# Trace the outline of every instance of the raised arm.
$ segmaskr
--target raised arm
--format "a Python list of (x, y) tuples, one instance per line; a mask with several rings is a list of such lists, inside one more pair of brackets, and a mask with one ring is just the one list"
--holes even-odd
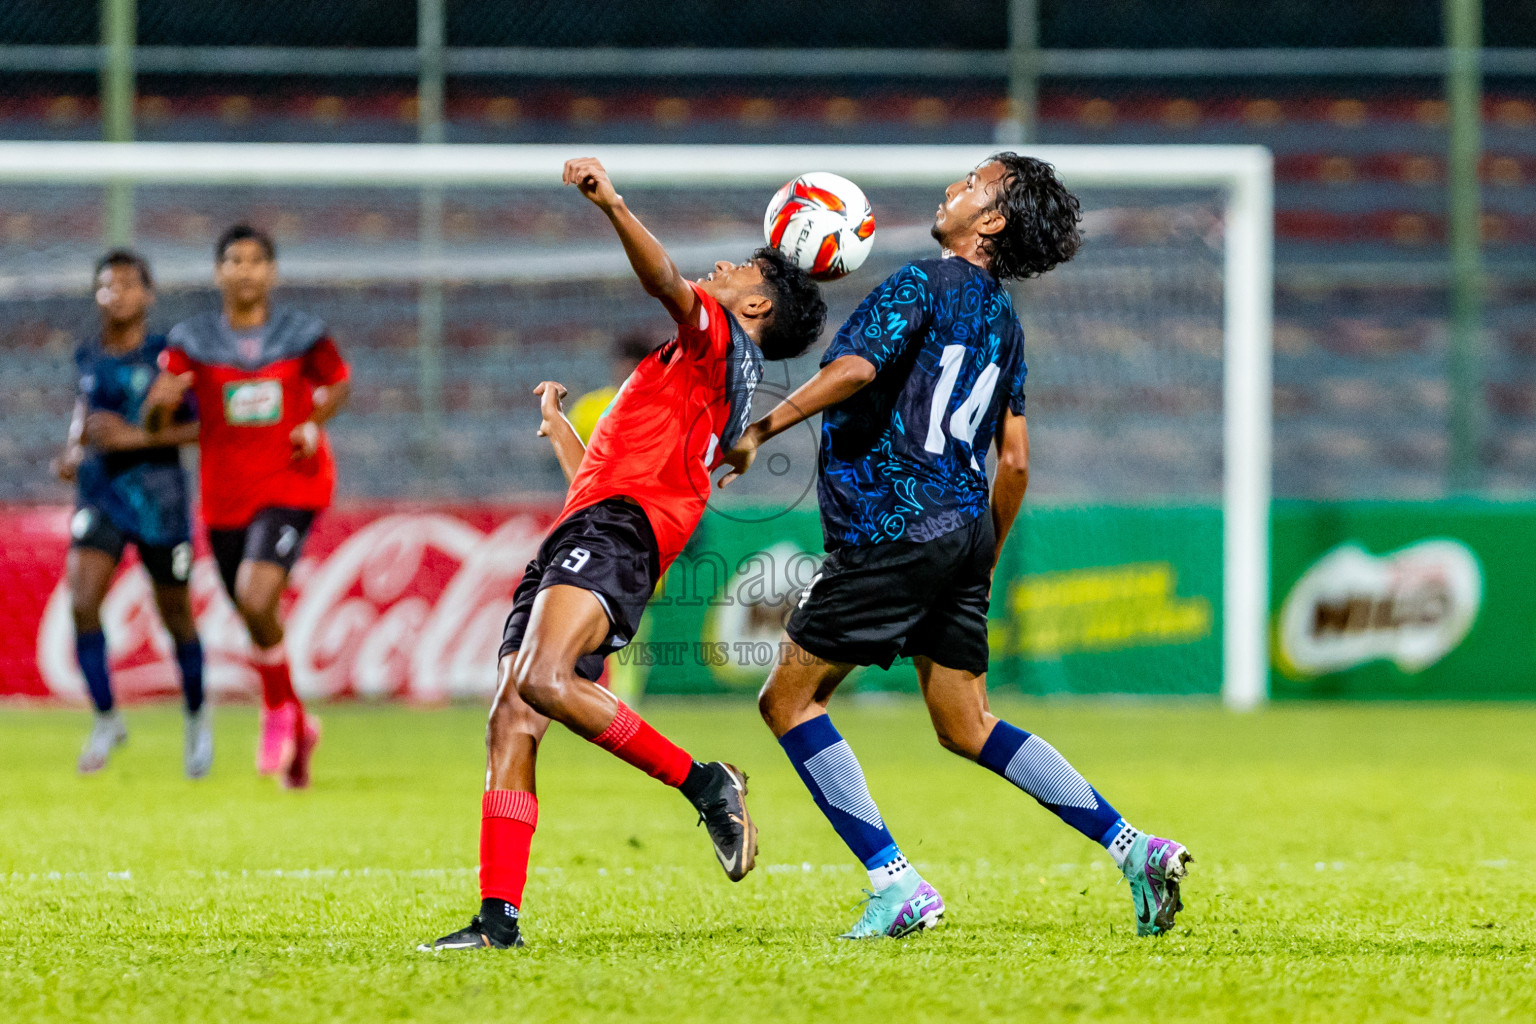
[(617, 232), (633, 270), (646, 292), (659, 300), (674, 320), (681, 324), (696, 325), (699, 300), (689, 283), (680, 273), (662, 245), (628, 209), (622, 196), (618, 194), (602, 164), (595, 157), (568, 160), (564, 166), (563, 183), (574, 186), (606, 215)]
[(556, 381), (543, 381), (532, 390), (540, 399), (541, 424), (536, 434), (549, 438), (568, 485), (573, 481), (585, 454), (585, 448), (574, 428), (563, 414), (562, 401), (567, 394), (567, 389)]
[(757, 446), (787, 429), (847, 399), (872, 382), (882, 370), (903, 354), (927, 328), (931, 318), (931, 293), (927, 275), (918, 265), (910, 264), (898, 270), (869, 293), (838, 332), (824, 354), (825, 366), (767, 415), (750, 426), (722, 460), (733, 469), (720, 480), (719, 486), (726, 486), (751, 466)]
[(857, 355), (845, 355), (835, 359), (763, 417), (748, 426), (734, 446), (723, 455), (723, 461), (733, 468), (718, 483), (722, 489), (750, 468), (758, 448), (769, 439), (850, 397), (875, 379), (878, 370), (869, 360)]
[(1027, 488), (1029, 471), (1029, 443), (1026, 417), (1004, 408), (1002, 423), (997, 435), (998, 463), (992, 490), (991, 507), (995, 537), (994, 568), (999, 558), (1007, 536), (1016, 518)]

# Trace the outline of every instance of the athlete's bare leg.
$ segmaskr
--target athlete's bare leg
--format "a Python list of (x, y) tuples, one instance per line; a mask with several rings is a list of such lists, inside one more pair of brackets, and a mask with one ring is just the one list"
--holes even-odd
[(241, 561), (237, 572), (234, 601), (255, 645), (264, 650), (280, 645), (285, 635), (278, 616), (279, 603), (288, 581), (289, 571), (278, 563), (255, 560)]
[(513, 666), (517, 656), (515, 652), (501, 658), (498, 665), (497, 684), (487, 728), (487, 765), (486, 790), (511, 790), (536, 793), (535, 766), (538, 748), (552, 720), (534, 711), (518, 693), (513, 676)]
[(155, 600), (163, 623), (175, 642), (180, 645), (197, 639), (188, 586), (184, 584), (163, 585), (156, 583), (154, 587)]
[(947, 749), (977, 763), (1009, 781), (1089, 839), (1105, 847), (1129, 883), (1137, 916), (1137, 935), (1152, 935), (1168, 930), (1181, 909), (1180, 886), (1192, 857), (1184, 846), (1169, 839), (1143, 834), (1124, 820), (1115, 809), (1050, 743), (990, 714), (984, 675), (938, 665), (928, 658), (916, 658), (916, 669), (939, 742)]
[(940, 666), (928, 657), (916, 657), (914, 661), (923, 695), (939, 742), (945, 749), (973, 761), (977, 760), (998, 719), (990, 713), (986, 689), (986, 675)]
[(522, 946), (520, 919), (532, 841), (538, 819), (535, 770), (538, 748), (552, 719), (683, 793), (701, 814), (721, 864), (732, 881), (741, 879), (754, 865), (756, 831), (743, 803), (745, 780), (736, 769), (720, 764), (704, 766), (652, 728), (598, 684), (576, 675), (577, 660), (603, 647), (612, 625), (597, 596), (582, 587), (560, 584), (541, 589), (534, 598), (519, 650), (502, 657), (487, 732), (487, 771), (480, 830), (480, 912), (468, 926), (420, 948), (432, 950)]
[(264, 711), (257, 755), (258, 771), (263, 774), (282, 773), (284, 785), (299, 790), (310, 785), (309, 762), (321, 735), (317, 718), (306, 713), (301, 700), (295, 690), (283, 642), (285, 633), (279, 618), (279, 603), (288, 583), (289, 571), (280, 564), (271, 561), (245, 559), (238, 566), (235, 582), (234, 602), (257, 649), (253, 664), (260, 678)]
[(826, 661), (808, 653), (785, 635), (780, 644), (780, 661), (771, 672), (758, 697), (759, 712), (775, 736), (780, 737), (800, 724), (827, 713), (827, 705), (837, 687), (853, 669), (853, 665)]
[(576, 659), (597, 650), (606, 639), (612, 626), (598, 599), (589, 590), (569, 585), (552, 585), (540, 591), (535, 598), (521, 649), (512, 656), (511, 674), (518, 695), (533, 711), (563, 724), (585, 739), (593, 739), (609, 727), (620, 707), (617, 700), (606, 688), (575, 674)]
[(101, 630), (100, 610), (119, 563), (117, 559), (106, 552), (91, 548), (71, 547), (67, 555), (66, 573), (71, 601), (71, 611), (77, 635)]

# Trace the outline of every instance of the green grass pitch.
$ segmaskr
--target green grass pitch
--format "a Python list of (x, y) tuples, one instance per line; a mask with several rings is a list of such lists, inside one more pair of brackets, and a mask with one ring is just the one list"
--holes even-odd
[(179, 716), (170, 708), (128, 710), (132, 741), (101, 776), (78, 779), (72, 762), (88, 722), (83, 712), (0, 710), (0, 1021), (776, 1021), (1340, 1021), (1536, 1019), (1536, 709), (1529, 706), (1286, 706), (1239, 718), (1202, 703), (998, 702), (998, 712), (1051, 740), (1137, 825), (1185, 841), (1197, 857), (1178, 931), (1158, 939), (1135, 938), (1130, 898), (1105, 854), (995, 776), (939, 750), (918, 704), (848, 702), (836, 710), (897, 839), (950, 906), (944, 927), (902, 942), (839, 943), (866, 880), (819, 814), (749, 704), (656, 701), (644, 714), (701, 757), (730, 757), (751, 774), (751, 805), (762, 829), (758, 870), (737, 886), (727, 883), (683, 798), (556, 728), (541, 763), (541, 816), (525, 913), (527, 950), (431, 956), (414, 945), (463, 924), (473, 912), (483, 713), (476, 709), (328, 708), (313, 792), (288, 794), (252, 773), (255, 713), (238, 707), (220, 711), (215, 775), (197, 784), (179, 776)]

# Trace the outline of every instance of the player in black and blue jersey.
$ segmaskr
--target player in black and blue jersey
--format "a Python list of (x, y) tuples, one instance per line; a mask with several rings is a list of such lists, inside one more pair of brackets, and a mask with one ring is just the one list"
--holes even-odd
[[(788, 619), (784, 653), (760, 694), (760, 710), (830, 823), (868, 870), (873, 892), (847, 938), (898, 937), (936, 924), (944, 913), (943, 898), (906, 862), (870, 794), (861, 765), (826, 713), (831, 694), (853, 668), (911, 656), (941, 745), (1002, 775), (1108, 851), (1131, 884), (1139, 935), (1166, 931), (1180, 907), (1179, 885), (1190, 857), (1183, 845), (1137, 831), (1047, 742), (991, 715), (987, 702), (988, 608), (993, 569), (1022, 501), (1028, 477), (1024, 336), (1003, 281), (1037, 276), (1072, 258), (1081, 242), (1079, 203), (1043, 161), (1001, 152), (947, 188), (931, 229), (943, 255), (904, 266), (874, 290), (849, 318), (825, 353), (819, 373), (746, 433), (726, 459), (744, 473), (762, 441), (823, 411), (818, 487), (827, 556)], [(987, 448), (995, 443), (1000, 461), (988, 495)]]
[(189, 586), (193, 557), (187, 476), (181, 465), (178, 446), (196, 441), (197, 425), (185, 408), (172, 424), (153, 434), (139, 427), (144, 396), (158, 373), (157, 361), (166, 344), (165, 336), (148, 334), (147, 315), (154, 298), (151, 270), (142, 257), (128, 250), (112, 250), (96, 264), (95, 297), (101, 321), (100, 336), (81, 341), (75, 354), (80, 383), (65, 451), (55, 465), (59, 476), (78, 485), (67, 571), (76, 636), (77, 657), (97, 716), (79, 760), (79, 771), (90, 774), (104, 767), (112, 750), (127, 739), (126, 728), (114, 705), (100, 608), (128, 543), (134, 545), (151, 579), (160, 616), (174, 642), (187, 714), (183, 765), (190, 778), (206, 776), (212, 762), (212, 737), (203, 688), (203, 656), (192, 614)]

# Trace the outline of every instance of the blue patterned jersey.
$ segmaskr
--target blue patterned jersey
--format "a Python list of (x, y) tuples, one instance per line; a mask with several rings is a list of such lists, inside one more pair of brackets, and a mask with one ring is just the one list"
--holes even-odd
[(901, 268), (868, 295), (842, 327), (822, 358), (823, 366), (842, 356), (859, 355), (876, 366), (876, 378), (852, 397), (824, 411), (819, 459), (818, 492), (826, 549), (898, 541), (926, 541), (960, 528), (987, 510), (986, 451), (1000, 427), (1004, 406), (1023, 415), (1026, 370), (1023, 332), (1007, 292), (991, 274), (965, 260), (953, 257), (918, 261)]
[[(191, 539), (187, 478), (174, 446), (118, 452), (101, 452), (88, 445), (77, 475), (77, 507), (95, 509), (127, 535), (152, 546), (173, 546)], [(81, 342), (74, 358), (79, 374), (79, 395), (90, 412), (111, 412), (136, 425), (141, 419), (143, 399), (159, 371), (157, 360), (167, 341), (163, 335), (152, 335), (131, 352), (116, 354), (105, 351), (97, 339)]]

